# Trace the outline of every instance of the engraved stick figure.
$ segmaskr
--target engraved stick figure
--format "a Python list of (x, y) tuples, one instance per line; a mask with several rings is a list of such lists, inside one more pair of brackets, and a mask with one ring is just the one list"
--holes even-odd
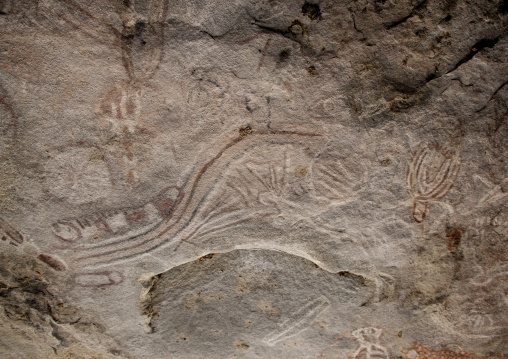
[(389, 359), (389, 355), (386, 349), (379, 344), (379, 339), (382, 333), (381, 329), (369, 327), (358, 329), (353, 331), (352, 334), (356, 339), (359, 345), (358, 348), (354, 354), (354, 358), (360, 358), (371, 359), (376, 358)]

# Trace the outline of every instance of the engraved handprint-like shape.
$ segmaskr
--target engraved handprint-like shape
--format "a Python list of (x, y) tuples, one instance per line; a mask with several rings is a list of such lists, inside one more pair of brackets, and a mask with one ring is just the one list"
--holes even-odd
[(446, 195), (453, 185), (457, 177), (460, 167), (460, 161), (458, 156), (454, 150), (435, 144), (429, 144), (419, 148), (414, 154), (411, 161), (408, 166), (406, 180), (409, 192), (413, 200), (413, 207), (412, 212), (414, 220), (419, 223), (423, 222), (428, 213), (428, 204), (433, 201), (438, 201)]

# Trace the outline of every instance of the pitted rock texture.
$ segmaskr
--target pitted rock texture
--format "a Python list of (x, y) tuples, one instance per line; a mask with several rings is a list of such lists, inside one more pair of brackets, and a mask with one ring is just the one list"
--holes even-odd
[(500, 0), (238, 0), (226, 1), (210, 0), (6, 0), (0, 2), (0, 249), (1, 353), (6, 358), (385, 358), (504, 358), (508, 356), (508, 25), (508, 4)]

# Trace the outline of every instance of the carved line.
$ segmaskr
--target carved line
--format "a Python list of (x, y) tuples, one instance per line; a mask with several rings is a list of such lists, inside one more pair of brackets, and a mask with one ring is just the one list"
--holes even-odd
[(5, 241), (9, 239), (11, 244), (17, 246), (23, 243), (24, 240), (22, 234), (13, 227), (6, 221), (1, 217), (0, 218), (0, 238)]
[[(282, 143), (289, 143), (298, 142), (304, 139), (320, 138), (320, 135), (311, 133), (288, 132), (284, 131), (278, 132), (273, 131), (268, 133), (257, 133), (244, 138), (238, 137), (232, 140), (209, 161), (203, 167), (197, 174), (189, 191), (189, 195), (187, 201), (183, 207), (180, 207), (179, 215), (170, 223), (171, 218), (167, 219), (151, 230), (139, 235), (126, 239), (121, 240), (107, 245), (111, 250), (105, 252), (97, 246), (85, 249), (89, 254), (75, 256), (75, 264), (84, 265), (91, 263), (107, 263), (116, 260), (125, 259), (151, 251), (172, 240), (180, 233), (187, 228), (196, 215), (199, 204), (203, 202), (207, 194), (195, 203), (194, 199), (198, 187), (203, 179), (203, 176), (207, 175), (217, 166), (221, 165), (216, 163), (230, 150), (237, 144), (243, 142), (246, 146), (255, 146), (258, 138), (275, 141), (282, 141)], [(170, 232), (176, 225), (182, 223), (173, 233)], [(161, 238), (166, 234), (168, 238)], [(124, 245), (130, 243), (132, 244), (127, 246)]]
[(269, 345), (273, 345), (281, 341), (298, 334), (308, 328), (305, 325), (315, 319), (329, 307), (330, 303), (326, 297), (322, 296), (309, 302), (290, 316), (287, 320), (282, 323), (278, 329), (268, 334), (263, 340), (263, 341)]

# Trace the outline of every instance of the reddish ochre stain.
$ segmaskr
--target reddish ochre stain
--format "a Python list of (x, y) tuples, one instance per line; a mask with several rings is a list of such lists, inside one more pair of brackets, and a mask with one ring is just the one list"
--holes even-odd
[(446, 234), (447, 241), (448, 243), (447, 247), (449, 251), (453, 251), (459, 247), (461, 243), (461, 239), (463, 231), (461, 229), (457, 228), (450, 228), (452, 229), (447, 229)]
[(406, 359), (412, 358), (425, 359), (503, 359), (503, 356), (496, 355), (486, 356), (480, 356), (476, 354), (464, 352), (465, 351), (456, 352), (449, 350), (432, 350), (425, 347), (421, 344), (415, 342), (411, 347), (406, 349), (402, 349), (401, 351), (405, 356)]
[(66, 270), (66, 265), (57, 259), (49, 255), (45, 254), (40, 254), (37, 258), (54, 269), (58, 271), (62, 271)]
[(23, 240), (24, 240), (22, 234), (10, 225), (2, 218), (0, 216), (0, 239), (4, 241), (5, 241), (9, 240), (11, 244), (17, 246), (21, 244), (22, 244)]
[(139, 212), (136, 212), (128, 214), (125, 215), (126, 220), (130, 223), (142, 223), (146, 221), (148, 217), (146, 213), (142, 211), (137, 211)]

